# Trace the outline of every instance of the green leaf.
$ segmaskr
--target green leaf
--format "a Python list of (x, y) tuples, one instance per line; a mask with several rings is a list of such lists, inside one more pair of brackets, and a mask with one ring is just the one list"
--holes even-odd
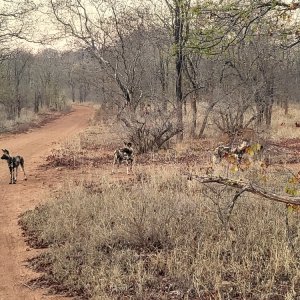
[(235, 165), (229, 170), (233, 173), (235, 173), (239, 170), (237, 165)]
[(285, 188), (285, 192), (290, 195), (292, 196), (296, 196), (298, 192), (296, 188), (294, 187), (286, 186)]

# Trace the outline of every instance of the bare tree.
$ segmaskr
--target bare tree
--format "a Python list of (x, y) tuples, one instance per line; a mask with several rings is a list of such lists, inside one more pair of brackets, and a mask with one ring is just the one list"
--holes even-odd
[[(51, 8), (56, 19), (66, 32), (80, 42), (81, 47), (85, 48), (98, 62), (100, 67), (107, 76), (114, 80), (126, 104), (134, 111), (137, 107), (143, 96), (143, 92), (140, 88), (140, 82), (142, 75), (138, 73), (143, 71), (139, 68), (142, 56), (146, 31), (144, 29), (144, 15), (142, 11), (132, 11), (132, 9), (115, 1), (103, 1), (100, 6), (97, 1), (63, 0), (50, 0)], [(138, 39), (133, 37), (139, 35)]]
[(31, 22), (30, 17), (33, 12), (36, 11), (37, 7), (34, 1), (30, 0), (4, 0), (0, 8), (0, 57), (4, 58), (10, 51), (12, 42), (18, 39), (22, 39), (24, 40), (31, 41), (32, 31), (30, 31), (31, 26)]
[(58, 110), (62, 109), (65, 105), (64, 93), (64, 89), (67, 84), (66, 76), (64, 76), (65, 69), (64, 71), (62, 60), (59, 52), (52, 50), (48, 49), (40, 53), (35, 56), (34, 65), (32, 66), (31, 79), (31, 85), (34, 91), (35, 97), (35, 110), (38, 111), (39, 107), (43, 107), (50, 108), (54, 110)]
[(14, 98), (15, 100), (13, 106), (13, 111), (16, 111), (16, 114), (18, 118), (20, 118), (21, 112), (23, 105), (25, 95), (23, 94), (22, 96), (21, 89), (20, 91), (22, 81), (24, 78), (26, 71), (27, 66), (32, 63), (33, 58), (31, 54), (17, 50), (11, 54), (10, 62), (11, 61), (13, 65), (12, 68), (12, 77), (14, 89)]
[(189, 22), (190, 15), (191, 1), (189, 0), (173, 0), (171, 1), (165, 0), (171, 16), (172, 20), (171, 19), (173, 38), (174, 44), (175, 60), (175, 64), (176, 76), (175, 80), (176, 100), (177, 123), (177, 127), (180, 132), (177, 137), (178, 141), (183, 141), (183, 104), (184, 100), (183, 91), (183, 72), (184, 68), (185, 52), (184, 52), (189, 36), (190, 23)]

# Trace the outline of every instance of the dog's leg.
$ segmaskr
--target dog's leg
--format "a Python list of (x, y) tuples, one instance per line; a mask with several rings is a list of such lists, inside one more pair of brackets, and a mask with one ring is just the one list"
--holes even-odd
[(13, 182), (13, 168), (9, 168), (10, 172), (10, 183), (8, 184), (12, 184)]
[(117, 167), (119, 173), (119, 169), (122, 162), (120, 159), (117, 159)]
[(25, 159), (21, 158), (20, 165), (24, 175), (24, 179), (26, 182), (27, 178), (25, 171), (24, 164), (24, 160)]
[(114, 156), (112, 169), (111, 173), (113, 174), (115, 171), (115, 165), (117, 162), (117, 158), (118, 157)]
[(130, 172), (133, 173), (133, 160), (131, 160), (130, 163)]
[(18, 167), (19, 166), (15, 167), (15, 170), (14, 183), (18, 182), (17, 181), (18, 171)]

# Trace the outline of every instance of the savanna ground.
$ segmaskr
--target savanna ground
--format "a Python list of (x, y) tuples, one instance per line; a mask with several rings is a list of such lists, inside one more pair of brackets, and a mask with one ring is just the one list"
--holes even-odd
[[(210, 170), (210, 156), (219, 138), (210, 128), (206, 139), (195, 141), (186, 141), (167, 150), (137, 156), (133, 174), (128, 176), (124, 166), (111, 175), (112, 152), (122, 145), (125, 130), (117, 125), (114, 118), (105, 118), (106, 114), (99, 109), (86, 130), (57, 144), (44, 161), (39, 160), (36, 168), (31, 170), (43, 179), (36, 182), (39, 197), (41, 182), (45, 184), (44, 200), (35, 200), (32, 204), (43, 202), (34, 209), (23, 213), (19, 220), (30, 248), (43, 250), (31, 250), (29, 265), (31, 269), (43, 274), (25, 284), (31, 289), (46, 287), (54, 292), (86, 299), (300, 299), (299, 216), (298, 212), (287, 212), (286, 206), (244, 193), (228, 216), (228, 208), (235, 193), (231, 188), (212, 185), (202, 185), (189, 180), (181, 174), (188, 171), (194, 174), (204, 174)], [(263, 175), (255, 166), (243, 172), (227, 173), (234, 178), (243, 178), (260, 184), (272, 191), (283, 194), (291, 176), (299, 170), (300, 134), (294, 124), (300, 117), (297, 110), (285, 117), (279, 108), (272, 129), (263, 133), (268, 143), (266, 154), (271, 158), (271, 165)], [(14, 211), (14, 224), (16, 231), (16, 212), (21, 213), (34, 206), (28, 204)], [(28, 184), (16, 185), (20, 192)], [(21, 260), (17, 259), (14, 268), (18, 268)]]
[[(22, 174), (19, 175), (20, 179), (17, 185), (9, 185), (9, 174), (6, 162), (1, 160), (0, 171), (1, 192), (0, 197), (1, 204), (0, 233), (0, 299), (6, 300), (25, 299), (44, 299), (43, 292), (29, 288), (27, 284), (28, 280), (37, 276), (35, 272), (25, 267), (28, 259), (36, 256), (39, 251), (30, 249), (25, 243), (22, 233), (18, 224), (18, 216), (25, 211), (32, 208), (46, 200), (49, 195), (49, 188), (53, 183), (63, 180), (57, 172), (50, 170), (46, 173), (42, 172), (39, 168), (52, 148), (56, 146), (58, 142), (64, 140), (69, 136), (75, 134), (86, 127), (93, 113), (91, 108), (77, 105), (73, 107), (73, 111), (59, 118), (53, 119), (53, 115), (51, 115), (51, 122), (42, 124), (28, 131), (16, 134), (9, 134), (1, 135), (0, 140), (1, 148), (8, 148), (13, 155), (20, 154), (24, 156), (25, 160), (25, 166), (28, 176), (28, 181), (23, 181)], [(18, 131), (24, 131), (24, 128), (18, 128)], [(59, 299), (56, 295), (53, 299)]]

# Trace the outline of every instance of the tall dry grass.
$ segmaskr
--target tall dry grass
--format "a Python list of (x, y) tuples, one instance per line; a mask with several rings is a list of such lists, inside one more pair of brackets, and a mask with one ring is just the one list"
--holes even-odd
[(32, 124), (38, 122), (39, 119), (38, 116), (31, 111), (23, 108), (20, 118), (18, 118), (14, 120), (8, 120), (6, 115), (3, 111), (1, 112), (0, 110), (0, 133), (12, 131), (19, 129), (21, 130), (26, 129)]
[(44, 108), (40, 109), (39, 114), (35, 113), (31, 110), (24, 108), (22, 110), (20, 116), (14, 119), (7, 119), (7, 115), (4, 111), (0, 111), (0, 133), (11, 132), (23, 132), (28, 130), (34, 127), (38, 126), (44, 122), (49, 120), (54, 117), (62, 113), (67, 113), (71, 111), (71, 104), (67, 103), (58, 111), (53, 111), (48, 108)]
[[(110, 163), (113, 151), (118, 145), (122, 145), (122, 133), (111, 118), (102, 123), (103, 113), (100, 109), (91, 127), (74, 139), (68, 140), (58, 149), (59, 153), (53, 159), (62, 165), (90, 168), (92, 178), (83, 177), (66, 184), (48, 203), (24, 214), (21, 219), (21, 223), (32, 245), (48, 249), (32, 262), (32, 266), (46, 275), (39, 283), (49, 285), (58, 290), (87, 299), (260, 299), (279, 300), (300, 298), (300, 238), (299, 214), (288, 213), (284, 205), (270, 202), (249, 194), (242, 194), (230, 215), (228, 209), (236, 191), (230, 188), (202, 185), (188, 181), (177, 171), (183, 166), (195, 172), (202, 172), (203, 164), (197, 158), (207, 161), (210, 154), (211, 141), (207, 139), (196, 142), (187, 140), (169, 150), (146, 156), (147, 164), (141, 164), (141, 158), (137, 159), (139, 165), (135, 167), (135, 175), (118, 181), (121, 177), (111, 178), (102, 165)], [(279, 166), (262, 175), (259, 168), (252, 168), (242, 173), (229, 174), (234, 178), (244, 177), (252, 182), (263, 185), (272, 192), (283, 193), (289, 179), (293, 174)], [(276, 138), (285, 134), (281, 131)]]
[[(235, 191), (215, 187), (205, 188), (185, 181), (177, 172), (162, 169), (150, 171), (125, 184), (113, 183), (103, 180), (97, 184), (83, 180), (76, 186), (71, 183), (67, 184), (56, 197), (46, 204), (24, 214), (21, 220), (22, 225), (34, 245), (49, 249), (32, 263), (35, 268), (46, 272), (44, 281), (73, 295), (78, 295), (85, 299), (297, 299), (300, 295), (300, 280), (299, 239), (294, 239), (294, 250), (289, 246), (286, 229), (286, 210), (282, 205), (267, 202), (247, 194), (240, 199), (233, 211), (229, 226), (225, 228), (220, 213), (220, 209), (225, 213), (227, 203)], [(290, 217), (291, 227), (295, 235), (299, 234), (300, 226), (296, 215)]]
[[(300, 113), (299, 104), (294, 103), (290, 104), (288, 114), (285, 114), (284, 108), (283, 108), (278, 105), (274, 105), (273, 109), (272, 118), (272, 123), (270, 129), (266, 126), (262, 125), (258, 128), (253, 122), (250, 127), (256, 132), (258, 136), (266, 140), (273, 139), (271, 140), (276, 140), (292, 138), (299, 138), (300, 134), (300, 128), (295, 126), (296, 122), (300, 123)], [(213, 121), (214, 117), (214, 112), (211, 112), (210, 116), (209, 116), (205, 132), (204, 131), (205, 137), (215, 138), (220, 142), (226, 143), (228, 139), (216, 126)], [(189, 135), (192, 117), (192, 113), (189, 105), (187, 105), (187, 113), (184, 117), (185, 130), (186, 138), (189, 142)], [(205, 110), (206, 106), (201, 103), (200, 102), (197, 113), (197, 117), (198, 127), (199, 127), (204, 117)], [(246, 118), (250, 119), (251, 115), (246, 114)]]
[(270, 137), (271, 137), (276, 140), (294, 138), (299, 138), (300, 134), (300, 128), (296, 127), (294, 123), (300, 123), (300, 112), (299, 105), (295, 104), (290, 105), (290, 106), (288, 114), (284, 114), (284, 112), (283, 108), (276, 106), (275, 106), (273, 114), (272, 123), (272, 127), (270, 133)]

